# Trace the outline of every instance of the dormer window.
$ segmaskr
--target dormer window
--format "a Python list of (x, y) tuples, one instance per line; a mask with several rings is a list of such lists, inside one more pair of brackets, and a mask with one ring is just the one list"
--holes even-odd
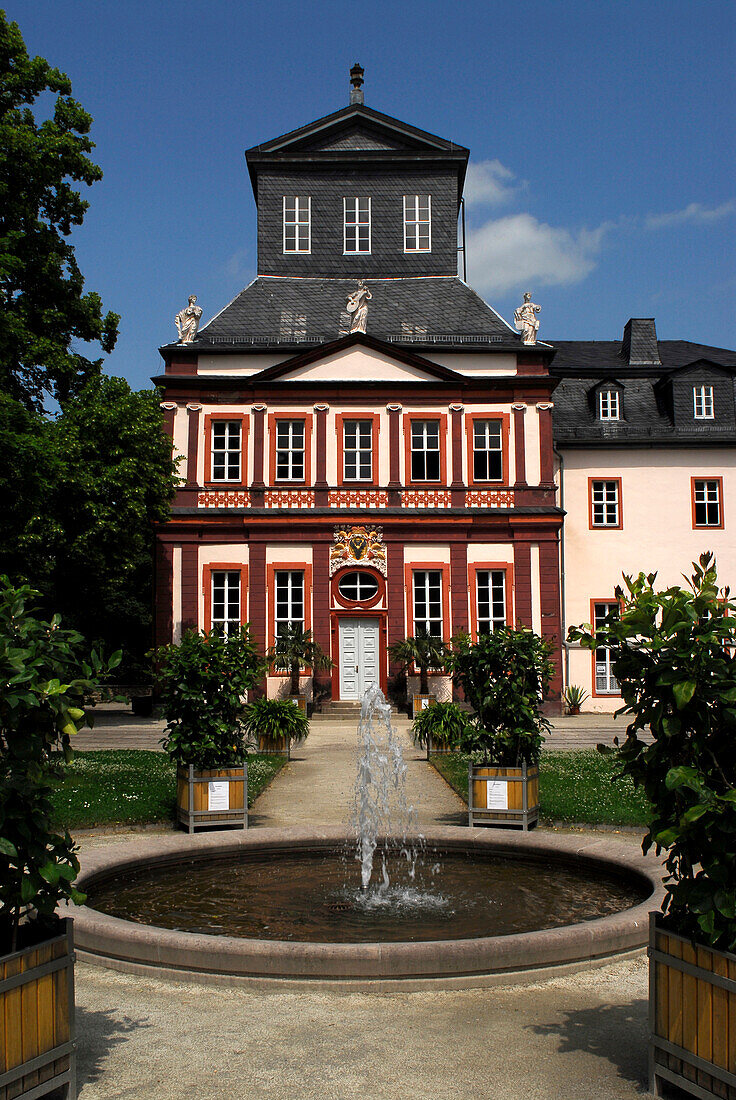
[(598, 416), (601, 421), (618, 421), (620, 418), (620, 396), (618, 390), (612, 389), (603, 389), (599, 391), (598, 402)]
[(705, 385), (693, 386), (693, 395), (694, 419), (714, 419), (714, 409), (713, 386)]
[(371, 250), (371, 197), (344, 197), (344, 254), (369, 254)]
[(404, 195), (404, 252), (426, 252), (431, 251), (431, 195)]
[(311, 253), (311, 196), (283, 196), (283, 248), (284, 254), (304, 253)]

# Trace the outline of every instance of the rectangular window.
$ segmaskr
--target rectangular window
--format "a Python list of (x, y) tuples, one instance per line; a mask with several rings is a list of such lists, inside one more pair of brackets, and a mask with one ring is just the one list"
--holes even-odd
[(590, 491), (590, 527), (621, 527), (621, 479), (607, 480), (599, 480), (589, 479)]
[(276, 420), (276, 456), (275, 475), (277, 480), (284, 481), (304, 481), (305, 473), (305, 424), (303, 420)]
[(311, 249), (311, 196), (283, 196), (283, 253), (309, 253)]
[(723, 526), (721, 499), (722, 493), (722, 479), (718, 478), (711, 479), (692, 479), (693, 509), (693, 527), (715, 527), (719, 528)]
[(303, 629), (305, 624), (304, 607), (304, 572), (296, 570), (284, 570), (274, 572), (275, 608), (274, 635), (276, 639), (285, 634), (289, 627), (299, 626)]
[(343, 425), (343, 476), (345, 481), (372, 481), (372, 446), (373, 424), (372, 420), (344, 420)]
[(483, 570), (479, 569), (476, 573), (477, 623), (478, 635), (491, 633), (497, 629), (506, 625), (506, 575), (505, 570)]
[(363, 253), (368, 254), (371, 250), (371, 197), (344, 197), (344, 253), (349, 254)]
[(213, 570), (211, 574), (211, 629), (218, 630), (226, 635), (239, 632), (241, 625), (241, 571), (227, 571)]
[(414, 625), (413, 632), (415, 637), (428, 636), (441, 638), (443, 634), (442, 609), (442, 572), (438, 570), (413, 571), (413, 613)]
[(404, 195), (404, 252), (431, 251), (431, 195)]
[(693, 387), (694, 419), (714, 419), (714, 409), (713, 386), (701, 385)]
[(440, 422), (433, 420), (411, 420), (411, 480), (416, 481), (440, 481)]
[(619, 420), (620, 414), (619, 394), (617, 390), (601, 390), (599, 393), (599, 420)]
[(241, 468), (242, 434), (240, 421), (212, 420), (211, 425), (211, 481), (232, 481), (241, 482)]
[(503, 479), (503, 465), (502, 420), (473, 420), (473, 481), (498, 481)]
[[(620, 694), (619, 685), (613, 674), (611, 650), (606, 647), (600, 647), (595, 650), (594, 657), (595, 681), (595, 691), (596, 695), (607, 694)], [(611, 613), (618, 614), (619, 606), (616, 602), (597, 602), (593, 603), (593, 624), (596, 631), (602, 628), (606, 617)]]

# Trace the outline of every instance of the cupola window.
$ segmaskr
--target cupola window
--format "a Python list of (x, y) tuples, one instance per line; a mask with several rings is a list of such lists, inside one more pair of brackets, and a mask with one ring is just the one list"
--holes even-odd
[(311, 249), (311, 196), (283, 196), (283, 253), (309, 253)]
[(423, 252), (431, 250), (431, 195), (404, 195), (404, 252)]
[(344, 197), (344, 254), (369, 254), (371, 250), (371, 197)]

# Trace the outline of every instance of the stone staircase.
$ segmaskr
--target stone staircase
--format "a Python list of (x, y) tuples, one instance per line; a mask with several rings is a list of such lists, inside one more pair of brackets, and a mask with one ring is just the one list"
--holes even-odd
[[(354, 723), (356, 727), (360, 718), (361, 705), (359, 701), (325, 701), (320, 712), (314, 712), (311, 718), (311, 722), (333, 722)], [(392, 724), (397, 725), (410, 722), (405, 712), (391, 705), (391, 712)]]

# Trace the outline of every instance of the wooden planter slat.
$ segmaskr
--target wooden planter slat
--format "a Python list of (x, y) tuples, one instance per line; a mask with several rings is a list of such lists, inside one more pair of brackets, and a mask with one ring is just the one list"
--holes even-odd
[(259, 752), (277, 755), (284, 755), (288, 761), (291, 759), (290, 754), (290, 741), (287, 737), (275, 738), (268, 738), (261, 736), (259, 739)]
[(693, 943), (677, 934), (663, 930), (658, 923), (659, 914), (652, 914), (650, 928), (650, 1089), (657, 1096), (660, 1081), (665, 1080), (676, 1084), (692, 1095), (705, 1099), (736, 1100), (736, 956)]
[(60, 1087), (65, 1088), (68, 1100), (75, 1098), (75, 1062), (73, 1034), (74, 1005), (72, 920), (66, 919), (63, 934), (41, 944), (21, 950), (0, 960), (0, 1100), (32, 1100)]
[[(539, 788), (538, 767), (522, 764), (519, 768), (488, 766), (475, 766), (470, 762), (468, 774), (468, 793), (469, 825), (518, 825), (525, 831), (537, 823), (539, 816)], [(492, 809), (487, 808), (487, 779), (505, 780), (507, 793), (507, 809)]]
[[(177, 768), (177, 819), (191, 834), (198, 828), (235, 825), (245, 829), (248, 823), (247, 798), (247, 764), (230, 768), (195, 770), (193, 766)], [(210, 781), (227, 781), (229, 786), (229, 807), (225, 810), (210, 810), (208, 800), (208, 785)]]

